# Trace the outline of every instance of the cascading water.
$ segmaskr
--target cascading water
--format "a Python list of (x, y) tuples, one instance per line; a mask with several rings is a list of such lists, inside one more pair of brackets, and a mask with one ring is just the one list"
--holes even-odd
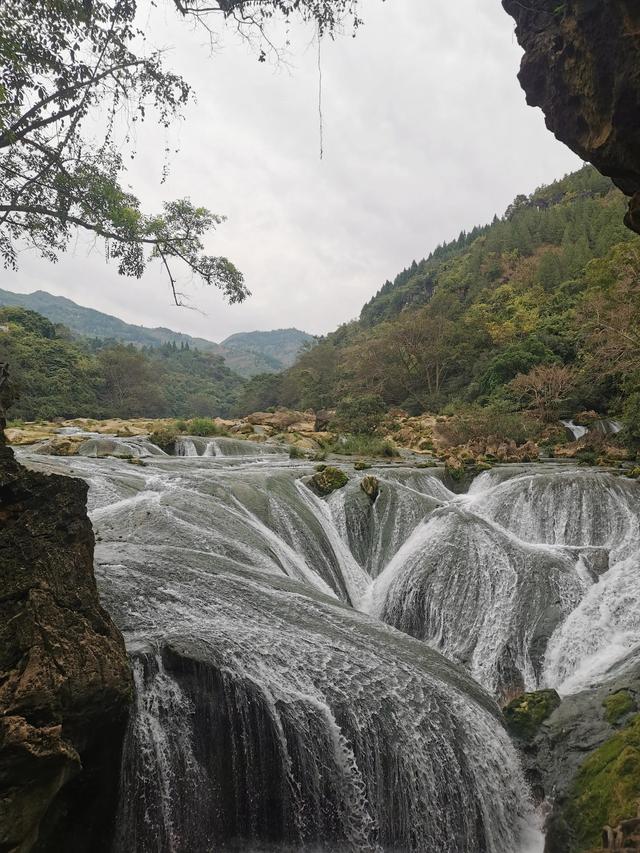
[(497, 718), (496, 706), (477, 681), (499, 696), (541, 684), (574, 686), (582, 679), (630, 660), (640, 647), (639, 587), (633, 580), (638, 537), (638, 485), (604, 473), (560, 469), (555, 466), (504, 467), (479, 476), (467, 495), (456, 496), (443, 485), (442, 472), (388, 465), (368, 471), (380, 480), (375, 502), (361, 491), (359, 474), (327, 499), (319, 499), (307, 486), (310, 467), (277, 455), (255, 459), (255, 450), (226, 457), (205, 454), (208, 439), (193, 439), (192, 458), (157, 457), (141, 468), (113, 459), (55, 458), (20, 453), (29, 465), (83, 477), (90, 483), (90, 510), (98, 539), (96, 575), (104, 602), (124, 632), (134, 665), (137, 698), (127, 737), (115, 853), (204, 853), (214, 849), (263, 850), (419, 851), (423, 853), (506, 853), (541, 849), (535, 838), (527, 839), (528, 799), (518, 762)]

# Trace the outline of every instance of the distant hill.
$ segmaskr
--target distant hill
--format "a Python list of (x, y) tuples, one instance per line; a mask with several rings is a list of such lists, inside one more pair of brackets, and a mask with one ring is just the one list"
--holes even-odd
[(279, 372), (293, 365), (304, 346), (314, 340), (312, 335), (294, 328), (267, 331), (257, 331), (234, 334), (223, 341), (221, 345), (227, 365), (243, 376), (251, 376), (265, 372)]
[(37, 312), (55, 324), (62, 324), (79, 336), (104, 340), (112, 339), (140, 347), (158, 347), (166, 343), (187, 344), (190, 348), (223, 356), (227, 366), (245, 378), (264, 372), (279, 372), (291, 366), (306, 341), (312, 340), (312, 336), (295, 329), (242, 333), (230, 336), (222, 345), (217, 343), (162, 327), (151, 328), (127, 323), (117, 317), (79, 305), (68, 298), (57, 296), (41, 290), (28, 294), (15, 293), (0, 289), (0, 306), (17, 306)]

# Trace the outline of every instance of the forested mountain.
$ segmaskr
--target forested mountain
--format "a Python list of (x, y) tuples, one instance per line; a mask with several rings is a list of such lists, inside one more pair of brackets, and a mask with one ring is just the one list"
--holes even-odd
[(51, 419), (55, 417), (162, 417), (225, 416), (232, 410), (244, 381), (229, 369), (219, 355), (191, 348), (188, 342), (174, 342), (152, 347), (136, 347), (115, 341), (74, 337), (65, 326), (54, 324), (41, 315), (20, 307), (0, 307), (0, 360), (10, 365), (12, 383), (16, 385), (19, 396), (10, 413), (13, 419)]
[(266, 331), (256, 331), (231, 335), (220, 344), (227, 364), (243, 376), (251, 376), (264, 372), (279, 372), (293, 365), (296, 359), (304, 347), (315, 341), (312, 335), (294, 328)]
[(588, 166), (527, 196), (519, 195), (500, 218), (439, 248), (385, 284), (363, 309), (359, 320), (343, 326), (301, 356), (291, 370), (279, 377), (256, 377), (245, 387), (243, 404), (252, 409), (277, 404), (306, 408), (333, 407), (343, 399), (375, 395), (388, 407), (399, 405), (411, 411), (459, 411), (472, 406), (511, 410), (539, 408), (542, 397), (567, 412), (588, 409), (617, 413), (640, 405), (640, 239), (623, 226), (624, 199), (608, 180)]
[(28, 294), (15, 293), (0, 289), (0, 306), (18, 306), (37, 312), (55, 324), (61, 324), (78, 336), (104, 340), (114, 340), (140, 347), (158, 347), (174, 343), (179, 347), (184, 346), (204, 352), (214, 353), (223, 357), (228, 367), (243, 376), (248, 377), (263, 372), (279, 372), (291, 366), (305, 343), (313, 340), (312, 336), (296, 329), (282, 329), (271, 331), (257, 331), (232, 335), (220, 344), (162, 327), (152, 328), (130, 324), (114, 316), (79, 305), (68, 298), (57, 296), (41, 290)]

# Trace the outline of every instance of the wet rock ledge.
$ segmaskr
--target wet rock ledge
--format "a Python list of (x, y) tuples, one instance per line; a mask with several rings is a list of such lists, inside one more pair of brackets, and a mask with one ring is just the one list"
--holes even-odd
[(516, 21), (516, 35), (525, 52), (519, 77), (530, 105), (542, 107), (548, 128), (583, 159), (589, 161), (602, 173), (610, 177), (625, 194), (631, 197), (627, 226), (640, 233), (640, 55), (640, 4), (634, 0), (530, 0), (503, 0), (503, 6)]
[(94, 535), (86, 511), (87, 486), (81, 481), (31, 472), (19, 465), (2, 439), (0, 443), (0, 852), (13, 853), (60, 850), (66, 853), (108, 850), (119, 776), (120, 755), (131, 692), (131, 677), (122, 637), (104, 609), (100, 606), (93, 571)]

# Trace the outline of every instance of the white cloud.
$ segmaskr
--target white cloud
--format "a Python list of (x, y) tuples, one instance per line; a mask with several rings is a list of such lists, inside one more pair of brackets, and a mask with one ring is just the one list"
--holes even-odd
[[(295, 29), (292, 67), (275, 69), (257, 62), (256, 55), (229, 35), (223, 49), (211, 56), (201, 31), (192, 31), (166, 11), (148, 16), (148, 40), (172, 47), (171, 62), (192, 83), (199, 100), (187, 110), (186, 121), (166, 134), (150, 123), (138, 132), (138, 156), (130, 168), (130, 181), (149, 209), (158, 207), (163, 197), (188, 196), (229, 217), (210, 242), (211, 251), (229, 256), (243, 271), (254, 296), (242, 305), (228, 307), (215, 292), (190, 283), (188, 293), (201, 313), (174, 308), (161, 269), (153, 269), (139, 282), (119, 277), (113, 264), (105, 264), (103, 251), (82, 241), (54, 267), (26, 252), (17, 273), (4, 272), (1, 287), (25, 292), (41, 288), (143, 325), (162, 325), (218, 340), (236, 331), (295, 326), (320, 334), (353, 317), (386, 279), (448, 238), (503, 211), (516, 193), (526, 192), (579, 166), (579, 160), (545, 130), (542, 114), (527, 107), (516, 78), (520, 55), (511, 21), (496, 0), (431, 0), (427, 2), (365, 0), (361, 9), (366, 23), (356, 37), (322, 42), (322, 58), (325, 156), (319, 160), (318, 84), (317, 55), (310, 30)], [(166, 143), (178, 147), (167, 184), (159, 185)]]

